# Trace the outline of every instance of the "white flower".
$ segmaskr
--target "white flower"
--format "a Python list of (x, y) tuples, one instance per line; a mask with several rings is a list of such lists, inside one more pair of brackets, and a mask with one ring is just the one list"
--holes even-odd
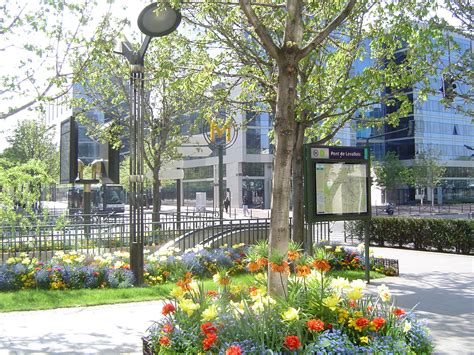
[(383, 302), (387, 302), (390, 301), (391, 297), (391, 294), (389, 288), (384, 284), (381, 285), (377, 287), (378, 294), (380, 298)]
[(346, 289), (350, 288), (350, 284), (348, 280), (345, 278), (341, 277), (337, 277), (337, 278), (332, 279), (331, 284), (331, 288), (339, 290)]
[(366, 287), (366, 281), (359, 279), (355, 279), (357, 280), (353, 280), (350, 284), (350, 287), (354, 290), (356, 290), (362, 292)]

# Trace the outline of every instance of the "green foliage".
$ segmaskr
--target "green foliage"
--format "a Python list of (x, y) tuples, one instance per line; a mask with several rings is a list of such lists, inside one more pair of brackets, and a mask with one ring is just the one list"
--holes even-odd
[[(474, 221), (470, 220), (452, 219), (431, 219), (409, 218), (397, 218), (373, 217), (370, 222), (370, 227), (369, 231), (371, 243), (382, 246), (412, 247), (418, 250), (431, 250), (460, 253), (465, 254), (472, 254), (474, 247)], [(363, 235), (364, 224), (366, 222), (356, 221), (348, 223), (347, 232), (354, 236), (358, 236)]]
[(59, 152), (57, 146), (54, 144), (55, 126), (48, 127), (42, 122), (38, 120), (23, 120), (18, 122), (16, 127), (13, 132), (12, 136), (7, 137), (7, 141), (11, 145), (3, 151), (2, 157), (16, 164), (20, 164), (30, 160), (47, 161), (46, 168), (50, 176), (56, 180), (59, 178)]
[(405, 171), (405, 167), (400, 160), (398, 156), (395, 152), (387, 152), (382, 161), (374, 163), (374, 169), (376, 177), (375, 182), (378, 186), (383, 187), (385, 191), (393, 189), (400, 185), (403, 181), (403, 172)]

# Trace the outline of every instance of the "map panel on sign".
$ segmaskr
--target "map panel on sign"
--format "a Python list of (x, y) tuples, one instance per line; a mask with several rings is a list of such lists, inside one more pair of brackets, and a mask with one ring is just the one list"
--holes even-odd
[(356, 214), (367, 213), (368, 209), (367, 202), (367, 176), (365, 164), (339, 163), (331, 163), (316, 163), (316, 214)]

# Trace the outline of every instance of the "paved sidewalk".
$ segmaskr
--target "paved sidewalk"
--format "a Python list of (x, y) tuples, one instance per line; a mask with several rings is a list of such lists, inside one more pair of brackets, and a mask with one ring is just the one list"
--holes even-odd
[(474, 257), (470, 256), (384, 248), (373, 248), (376, 256), (398, 259), (400, 267), (400, 276), (375, 280), (371, 281), (374, 286), (384, 283), (391, 289), (398, 305), (408, 309), (414, 307), (419, 318), (426, 320), (434, 341), (436, 353), (447, 354), (474, 354)]
[[(0, 313), (0, 354), (27, 353), (82, 353), (93, 354), (142, 353), (141, 338), (152, 323), (160, 317), (162, 302), (156, 301), (113, 305), (25, 312)], [(464, 354), (473, 353), (474, 345), (474, 257), (448, 254), (422, 252), (384, 248), (374, 248), (376, 256), (380, 256), (399, 259), (400, 265), (400, 277), (386, 278), (372, 281), (373, 287), (385, 283), (396, 297), (398, 305), (405, 308), (410, 308), (417, 305), (416, 310), (421, 319), (425, 319), (432, 331), (437, 353), (450, 354)]]

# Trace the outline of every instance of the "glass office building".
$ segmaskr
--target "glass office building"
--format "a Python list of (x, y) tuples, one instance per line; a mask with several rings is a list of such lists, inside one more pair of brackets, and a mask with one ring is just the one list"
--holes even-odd
[[(442, 103), (443, 95), (443, 77), (442, 70), (451, 64), (456, 63), (462, 53), (473, 53), (472, 41), (454, 35), (454, 43), (451, 42), (449, 48), (439, 63), (434, 64), (439, 68), (438, 74), (430, 79), (430, 85), (435, 93), (428, 96), (427, 101), (418, 100), (417, 87), (407, 88), (406, 92), (412, 105), (411, 113), (402, 119), (397, 127), (385, 126), (380, 129), (366, 129), (357, 131), (357, 144), (362, 145), (369, 143), (376, 160), (380, 160), (387, 152), (396, 152), (400, 158), (408, 165), (422, 152), (430, 152), (439, 156), (440, 165), (445, 166), (446, 172), (440, 184), (435, 190), (435, 203), (449, 203), (474, 202), (474, 136), (474, 125), (471, 117), (463, 112), (474, 109), (459, 98), (455, 98), (452, 106), (464, 105), (462, 112), (446, 105)], [(407, 187), (400, 187), (391, 198), (398, 203), (411, 203), (418, 202), (415, 198), (415, 190)], [(372, 117), (383, 117), (391, 109), (381, 105), (373, 109)], [(458, 82), (455, 90), (458, 95), (467, 95), (472, 88)], [(409, 129), (410, 121), (414, 121), (413, 131)], [(429, 199), (432, 191), (426, 191), (426, 195)], [(403, 51), (399, 51), (399, 58), (403, 58)], [(392, 134), (393, 131), (401, 131)]]

